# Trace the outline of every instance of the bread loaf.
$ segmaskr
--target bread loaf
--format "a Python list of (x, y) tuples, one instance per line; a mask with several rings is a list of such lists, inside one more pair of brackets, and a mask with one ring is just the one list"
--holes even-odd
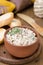
[(0, 28), (0, 43), (1, 45), (4, 40), (4, 34), (6, 30), (4, 28)]
[(17, 26), (21, 26), (22, 25), (20, 20), (18, 19), (13, 19), (11, 23), (8, 25), (11, 27)]
[(9, 13), (7, 13), (1, 16), (0, 17), (0, 27), (10, 24), (13, 18), (13, 13), (11, 12)]

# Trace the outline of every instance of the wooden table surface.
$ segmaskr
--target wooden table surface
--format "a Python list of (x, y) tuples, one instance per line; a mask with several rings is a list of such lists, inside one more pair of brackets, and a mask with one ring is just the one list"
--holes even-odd
[[(24, 10), (22, 13), (27, 15), (33, 18), (34, 20), (35, 18), (36, 23), (42, 27), (43, 27), (43, 19), (41, 19), (35, 16), (33, 10), (35, 9), (31, 8), (27, 8), (29, 9)], [(43, 65), (43, 37), (40, 36), (40, 43), (42, 46), (42, 51), (40, 56), (37, 61), (34, 61), (30, 63), (24, 65)], [(0, 62), (0, 65), (7, 65), (9, 64), (5, 64), (1, 62)]]

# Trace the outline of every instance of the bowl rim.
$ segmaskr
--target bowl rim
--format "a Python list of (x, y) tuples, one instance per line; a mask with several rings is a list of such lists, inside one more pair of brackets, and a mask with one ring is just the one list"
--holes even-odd
[[(39, 41), (39, 33), (33, 28), (29, 26), (28, 27), (26, 26), (17, 26), (7, 29), (4, 35), (4, 44), (6, 39), (6, 42), (8, 42), (8, 44), (13, 46), (14, 47), (29, 47), (33, 45)], [(33, 43), (29, 45), (25, 46), (20, 46), (14, 45), (7, 41), (6, 35), (8, 31), (12, 29), (12, 28), (16, 28), (14, 27), (26, 28), (31, 30), (36, 34), (37, 38), (36, 42)]]

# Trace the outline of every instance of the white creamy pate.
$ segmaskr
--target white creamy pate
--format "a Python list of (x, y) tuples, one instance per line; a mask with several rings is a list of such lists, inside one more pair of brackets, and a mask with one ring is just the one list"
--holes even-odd
[(9, 44), (13, 44), (15, 46), (27, 46), (32, 44), (36, 42), (37, 38), (36, 34), (31, 30), (27, 28), (26, 28), (14, 27), (16, 28), (12, 28), (11, 31), (10, 29), (6, 35), (6, 37), (8, 41), (9, 42), (11, 43)]

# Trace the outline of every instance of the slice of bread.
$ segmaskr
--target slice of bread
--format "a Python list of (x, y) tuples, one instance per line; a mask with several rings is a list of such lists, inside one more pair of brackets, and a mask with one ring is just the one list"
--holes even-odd
[(10, 12), (5, 14), (1, 16), (0, 17), (0, 27), (2, 27), (6, 25), (10, 24), (14, 16), (12, 12)]
[(0, 28), (0, 44), (2, 44), (4, 39), (4, 34), (6, 30), (4, 28)]
[(14, 18), (10, 24), (9, 25), (11, 28), (15, 26), (21, 26), (22, 25), (20, 20), (15, 18)]

